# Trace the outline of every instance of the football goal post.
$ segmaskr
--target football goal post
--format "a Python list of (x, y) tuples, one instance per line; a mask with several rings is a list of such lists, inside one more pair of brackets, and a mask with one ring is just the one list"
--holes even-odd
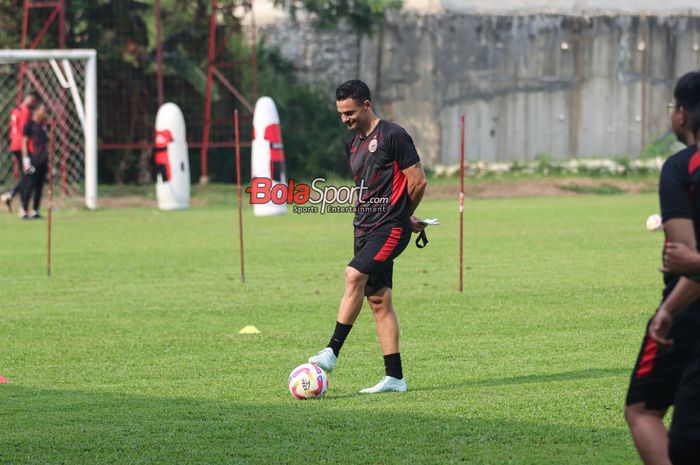
[(48, 124), (52, 125), (55, 139), (55, 150), (54, 163), (52, 167), (57, 193), (66, 198), (73, 198), (84, 195), (85, 206), (90, 209), (97, 209), (97, 77), (96, 50), (0, 50), (0, 184), (11, 185), (17, 177), (17, 167), (9, 153), (9, 138), (10, 116), (13, 109), (27, 93), (34, 92), (47, 107), (49, 117)]

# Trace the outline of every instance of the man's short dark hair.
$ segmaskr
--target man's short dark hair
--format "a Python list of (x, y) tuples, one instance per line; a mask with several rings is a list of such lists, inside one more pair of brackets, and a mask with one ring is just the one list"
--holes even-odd
[(370, 89), (362, 80), (349, 80), (339, 86), (336, 90), (336, 100), (340, 101), (349, 98), (354, 99), (358, 104), (362, 105), (366, 99), (367, 100), (371, 101)]
[(700, 71), (694, 71), (683, 75), (677, 82), (673, 93), (677, 108), (684, 107), (691, 117), (691, 130), (696, 136), (700, 130)]
[(30, 97), (34, 99), (34, 105), (35, 105), (42, 100), (41, 99), (39, 95), (36, 91), (31, 91), (33, 92), (29, 92), (24, 95), (23, 100), (28, 98)]

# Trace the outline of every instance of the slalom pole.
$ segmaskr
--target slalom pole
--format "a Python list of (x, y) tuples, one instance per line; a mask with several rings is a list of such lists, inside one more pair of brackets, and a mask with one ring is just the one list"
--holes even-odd
[(52, 234), (52, 221), (53, 199), (53, 169), (54, 147), (54, 132), (55, 124), (52, 124), (50, 131), (50, 139), (48, 159), (49, 172), (48, 175), (49, 179), (48, 194), (48, 220), (47, 243), (47, 276), (51, 277), (51, 256)]
[(463, 292), (463, 224), (464, 202), (464, 148), (465, 126), (465, 116), (462, 112), (460, 119), (460, 182), (459, 205), (459, 217), (460, 215), (459, 224), (460, 228), (459, 239), (459, 292)]
[(240, 264), (241, 282), (245, 283), (244, 262), (244, 250), (243, 231), (242, 208), (242, 191), (241, 178), (240, 155), (239, 124), (238, 110), (234, 110), (235, 141), (236, 162), (237, 184), (238, 210), (239, 227), (240, 249)]

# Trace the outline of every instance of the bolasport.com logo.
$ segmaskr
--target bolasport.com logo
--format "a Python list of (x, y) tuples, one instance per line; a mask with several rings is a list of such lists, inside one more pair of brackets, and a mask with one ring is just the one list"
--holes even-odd
[(385, 197), (367, 197), (368, 188), (362, 179), (360, 186), (332, 185), (323, 185), (327, 179), (320, 177), (313, 179), (311, 183), (297, 183), (294, 179), (290, 179), (286, 184), (273, 181), (272, 179), (263, 177), (256, 177), (251, 180), (251, 185), (244, 190), (250, 195), (250, 204), (265, 204), (270, 203), (292, 205), (292, 211), (297, 214), (314, 213), (324, 214), (329, 213), (355, 213), (362, 212), (370, 213), (386, 211), (389, 205), (389, 199)]

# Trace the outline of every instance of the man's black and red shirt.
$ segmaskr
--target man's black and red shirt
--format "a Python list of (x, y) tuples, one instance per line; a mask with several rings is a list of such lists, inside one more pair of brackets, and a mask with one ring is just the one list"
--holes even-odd
[(48, 148), (49, 138), (48, 131), (45, 125), (34, 121), (30, 119), (25, 125), (23, 129), (23, 135), (29, 139), (28, 148), (34, 166), (48, 164)]
[[(668, 158), (662, 168), (659, 184), (659, 194), (661, 213), (664, 222), (680, 218), (692, 220), (697, 244), (700, 245), (700, 152), (696, 145), (692, 145)], [(665, 288), (663, 294), (664, 299), (668, 297), (679, 280), (679, 275), (664, 273), (664, 280)], [(683, 317), (700, 318), (700, 302), (695, 302), (688, 311), (683, 313)]]
[(373, 131), (367, 137), (363, 137), (356, 132), (346, 143), (346, 151), (356, 186), (364, 186), (357, 204), (354, 222), (355, 236), (363, 236), (385, 225), (398, 225), (410, 228), (410, 200), (407, 189), (407, 180), (402, 170), (421, 162), (412, 139), (403, 127), (381, 119)]

